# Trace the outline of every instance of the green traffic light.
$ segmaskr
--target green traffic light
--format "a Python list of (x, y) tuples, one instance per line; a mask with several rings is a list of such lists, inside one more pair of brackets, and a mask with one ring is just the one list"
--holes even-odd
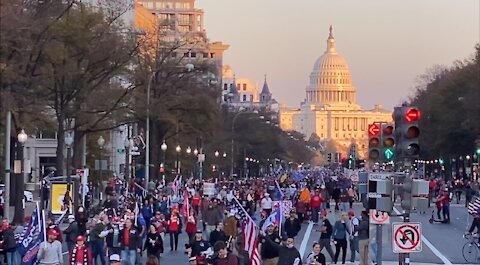
[(480, 148), (477, 148), (476, 150), (476, 154), (479, 155), (480, 155)]
[(384, 152), (385, 157), (387, 160), (391, 160), (392, 159), (394, 154), (392, 150), (393, 149), (386, 149)]
[(441, 157), (439, 160), (440, 165), (443, 165), (444, 163), (444, 161)]

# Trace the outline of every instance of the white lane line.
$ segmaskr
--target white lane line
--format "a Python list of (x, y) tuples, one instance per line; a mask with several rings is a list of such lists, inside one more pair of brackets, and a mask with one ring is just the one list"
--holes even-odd
[(310, 237), (310, 236), (313, 226), (314, 223), (312, 222), (310, 222), (308, 226), (304, 235), (304, 237), (300, 246), (299, 253), (302, 258), (305, 252), (308, 241)]
[[(442, 262), (446, 265), (453, 265), (438, 249), (434, 247), (434, 246), (427, 238), (422, 235), (421, 234), (421, 239), (422, 241), (438, 258), (442, 260)], [(401, 214), (401, 212), (394, 207), (393, 206), (393, 210), (397, 213), (395, 214)]]

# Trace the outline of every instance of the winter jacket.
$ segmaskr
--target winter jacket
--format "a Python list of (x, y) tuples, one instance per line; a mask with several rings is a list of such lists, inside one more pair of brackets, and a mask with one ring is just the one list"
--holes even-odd
[(296, 218), (293, 219), (289, 218), (285, 221), (284, 226), (284, 230), (288, 237), (293, 237), (297, 236), (298, 232), (300, 231), (301, 227), (300, 221)]
[(70, 223), (66, 230), (65, 230), (62, 232), (66, 235), (65, 240), (67, 242), (75, 243), (76, 241), (76, 239), (79, 234), (78, 224), (77, 221), (73, 221), (75, 222)]

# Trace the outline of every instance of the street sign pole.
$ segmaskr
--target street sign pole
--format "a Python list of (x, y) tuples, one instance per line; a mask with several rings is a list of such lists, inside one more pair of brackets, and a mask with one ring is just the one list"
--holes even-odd
[(377, 224), (376, 227), (376, 239), (377, 247), (376, 260), (376, 264), (378, 265), (382, 265), (382, 226), (381, 224)]
[[(410, 223), (410, 212), (409, 210), (405, 212), (404, 222), (408, 223), (409, 221)], [(405, 259), (404, 265), (405, 263), (405, 265), (409, 265), (410, 263), (409, 253), (405, 253), (404, 257)]]

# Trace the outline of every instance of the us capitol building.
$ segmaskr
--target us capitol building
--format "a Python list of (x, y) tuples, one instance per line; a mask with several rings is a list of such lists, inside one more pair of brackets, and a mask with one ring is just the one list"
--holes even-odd
[(332, 30), (330, 25), (330, 33), (327, 40), (327, 48), (324, 54), (317, 59), (309, 78), (309, 84), (306, 88), (306, 98), (299, 108), (292, 109), (286, 108), (280, 108), (279, 120), (281, 128), (286, 131), (296, 131), (302, 133), (307, 140), (314, 133), (322, 140), (335, 140), (337, 152), (346, 153), (352, 143), (356, 144), (359, 155), (364, 158), (368, 150), (368, 136), (367, 132), (368, 124), (376, 122), (392, 122), (392, 112), (384, 109), (382, 105), (377, 105), (371, 110), (364, 110), (356, 103), (356, 89), (352, 82), (352, 77), (345, 59), (335, 50), (335, 41)]

